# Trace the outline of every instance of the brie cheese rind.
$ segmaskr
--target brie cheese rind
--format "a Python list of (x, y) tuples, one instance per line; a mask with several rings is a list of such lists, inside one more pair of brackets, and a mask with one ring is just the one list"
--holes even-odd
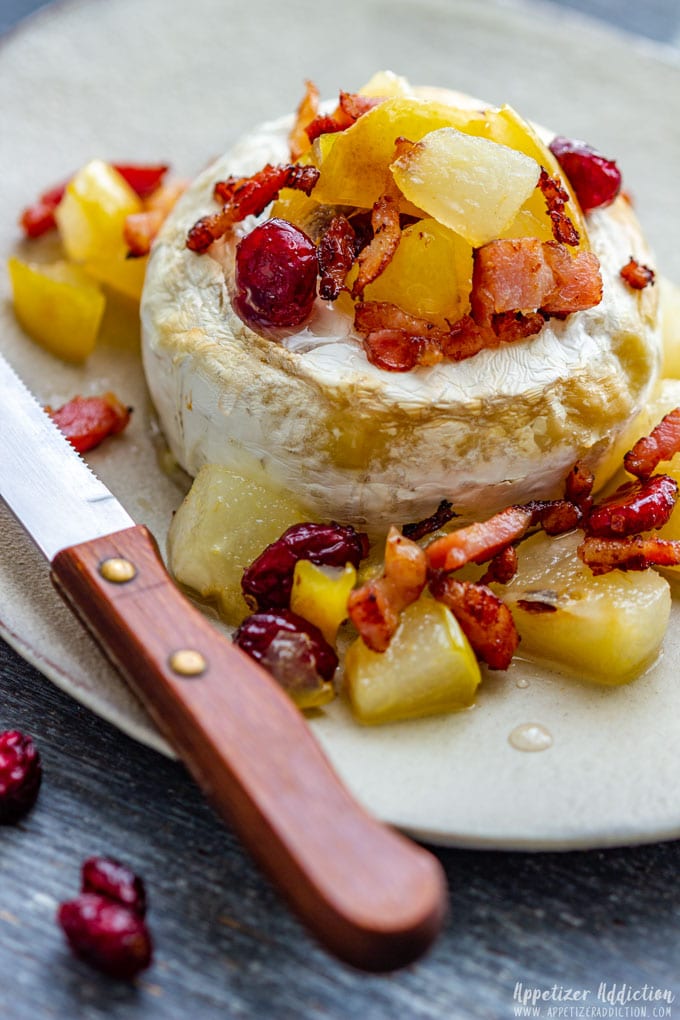
[[(447, 362), (402, 373), (390, 373), (369, 364), (349, 317), (318, 300), (312, 318), (299, 332), (281, 331), (275, 339), (255, 334), (232, 310), (234, 239), (217, 242), (206, 255), (197, 255), (185, 247), (187, 231), (199, 217), (218, 209), (212, 197), (214, 183), (231, 175), (248, 176), (269, 162), (287, 162), (291, 116), (261, 126), (208, 168), (190, 187), (168, 218), (151, 254), (142, 301), (143, 362), (151, 395), (172, 453), (185, 470), (194, 476), (204, 463), (215, 462), (255, 478), (262, 473), (294, 493), (318, 519), (335, 519), (376, 531), (429, 515), (444, 497), (466, 518), (483, 518), (512, 503), (562, 495), (565, 476), (577, 460), (587, 463), (600, 486), (620, 465), (622, 453), (635, 438), (635, 421), (654, 391), (660, 373), (661, 343), (656, 289), (631, 290), (618, 275), (630, 256), (648, 264), (650, 256), (630, 204), (623, 198), (588, 215), (589, 244), (600, 259), (605, 294), (598, 307), (547, 322), (539, 334), (455, 363)], [(461, 106), (459, 94), (449, 93), (449, 102)]]

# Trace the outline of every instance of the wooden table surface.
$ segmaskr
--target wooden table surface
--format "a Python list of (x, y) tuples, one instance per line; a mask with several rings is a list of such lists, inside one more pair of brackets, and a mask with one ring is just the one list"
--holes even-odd
[[(387, 977), (364, 976), (334, 961), (310, 941), (242, 851), (235, 837), (210, 811), (181, 766), (130, 740), (59, 691), (0, 641), (0, 729), (17, 728), (33, 734), (44, 761), (44, 784), (37, 807), (19, 826), (0, 828), (0, 1017), (21, 1020), (103, 1018), (156, 1020), (160, 1018), (387, 1018), (504, 1018), (516, 1015), (515, 984), (554, 995), (543, 1007), (542, 1016), (680, 1016), (680, 842), (601, 852), (537, 854), (437, 850), (450, 886), (450, 920), (431, 953), (417, 965)], [(154, 966), (132, 985), (106, 979), (71, 957), (54, 922), (56, 904), (76, 894), (81, 860), (97, 852), (127, 860), (146, 880), (156, 952)], [(565, 0), (571, 6), (658, 41), (679, 46), (680, 8), (677, 0), (650, 0), (646, 3), (605, 0)], [(596, 998), (602, 981), (614, 992), (659, 989), (667, 996), (656, 1002), (627, 1000), (602, 1013), (576, 1012), (583, 1003), (559, 997), (561, 989), (588, 989), (587, 1003), (609, 1008)], [(39, 0), (1, 0), (0, 32), (40, 5)]]

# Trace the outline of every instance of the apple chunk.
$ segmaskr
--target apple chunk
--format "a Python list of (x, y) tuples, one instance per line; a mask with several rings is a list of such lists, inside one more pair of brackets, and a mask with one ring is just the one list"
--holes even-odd
[(398, 186), (406, 198), (445, 226), (459, 234), (476, 248), (496, 238), (513, 222), (519, 211), (535, 189), (540, 175), (540, 166), (532, 157), (482, 137), (466, 134), (454, 128), (444, 127), (432, 131), (391, 164), (391, 170)]
[(636, 678), (657, 656), (667, 627), (671, 604), (669, 584), (653, 570), (626, 573), (618, 570), (596, 577), (578, 558), (576, 550), (583, 534), (572, 532), (556, 538), (549, 538), (543, 533), (537, 533), (519, 546), (519, 571), (507, 586), (493, 586), (510, 608), (521, 638), (520, 652), (528, 657), (571, 671), (592, 682), (610, 686), (626, 683)]

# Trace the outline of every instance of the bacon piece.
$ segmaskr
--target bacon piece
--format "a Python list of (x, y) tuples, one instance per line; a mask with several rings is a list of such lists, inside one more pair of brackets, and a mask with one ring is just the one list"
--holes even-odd
[(456, 516), (455, 512), (450, 501), (442, 499), (434, 513), (428, 517), (418, 522), (407, 524), (402, 527), (402, 534), (407, 538), (414, 541), (419, 540), (431, 533), (438, 530), (451, 520)]
[(415, 337), (398, 330), (377, 330), (364, 337), (363, 345), (368, 361), (375, 366), (387, 371), (402, 372), (411, 370), (416, 367), (436, 364), (442, 360), (442, 352), (434, 337), (430, 338)]
[[(498, 339), (499, 343), (510, 343), (538, 333), (543, 327), (546, 320), (540, 312), (525, 313), (520, 311), (508, 311), (508, 312), (493, 314), (491, 321), (491, 326), (493, 333)], [(495, 346), (487, 342), (487, 346)]]
[(268, 165), (251, 177), (237, 178), (231, 177), (224, 181), (217, 182), (214, 189), (214, 197), (225, 204), (221, 211), (201, 218), (189, 229), (186, 244), (189, 249), (199, 254), (204, 252), (236, 223), (251, 215), (259, 215), (273, 201), (277, 198), (280, 190), (285, 187), (299, 190), (307, 195), (311, 194), (320, 174), (316, 167), (296, 164)]
[(565, 499), (576, 505), (585, 513), (589, 509), (592, 503), (592, 493), (594, 485), (594, 474), (583, 463), (577, 462), (572, 468), (567, 476), (565, 483)]
[(339, 104), (335, 111), (330, 115), (319, 114), (306, 126), (305, 131), (310, 143), (322, 134), (339, 132), (351, 126), (364, 114), (385, 100), (378, 97), (369, 97), (341, 91), (339, 95)]
[(533, 522), (533, 511), (527, 506), (511, 506), (499, 512), (484, 522), (472, 524), (454, 531), (432, 542), (425, 551), (429, 567), (433, 570), (456, 570), (470, 562), (482, 563), (493, 558), (508, 545), (522, 537)]
[(305, 80), (305, 93), (297, 109), (295, 121), (290, 133), (289, 138), (291, 160), (295, 162), (303, 153), (309, 149), (310, 143), (306, 130), (318, 113), (319, 99), (319, 90), (311, 80)]
[(580, 237), (578, 231), (565, 211), (565, 205), (569, 198), (568, 192), (563, 188), (560, 180), (550, 176), (545, 168), (541, 166), (541, 173), (537, 185), (545, 198), (555, 240), (560, 243), (572, 246), (578, 245)]
[(508, 545), (492, 558), (488, 565), (486, 572), (480, 579), (480, 584), (487, 584), (494, 583), (507, 584), (516, 574), (518, 567), (518, 558), (516, 548), (512, 545)]
[(642, 290), (647, 286), (654, 283), (655, 278), (655, 274), (654, 270), (631, 257), (629, 261), (620, 271), (620, 275), (630, 288), (637, 290)]
[(644, 570), (652, 566), (673, 566), (680, 565), (680, 541), (635, 535), (621, 538), (586, 537), (577, 550), (579, 557), (591, 570), (594, 575), (602, 575), (615, 569), (637, 571)]
[(390, 174), (385, 192), (373, 206), (371, 221), (374, 236), (369, 243), (358, 255), (359, 272), (352, 289), (352, 297), (362, 298), (365, 287), (376, 279), (390, 263), (397, 249), (401, 239), (401, 228), (399, 212), (399, 192)]
[(141, 212), (128, 215), (125, 221), (123, 233), (125, 241), (128, 247), (128, 257), (138, 257), (148, 254), (152, 244), (169, 213), (185, 190), (189, 182), (184, 180), (179, 180), (170, 184), (162, 185), (153, 192), (145, 202), (145, 209)]
[(631, 450), (627, 452), (624, 458), (624, 467), (631, 474), (641, 479), (645, 479), (651, 476), (660, 462), (670, 460), (676, 453), (680, 452), (680, 406), (665, 416), (649, 435), (638, 440)]
[(603, 287), (598, 257), (591, 252), (583, 251), (573, 255), (562, 245), (555, 242), (545, 242), (543, 246), (544, 257), (553, 274), (555, 283), (552, 292), (546, 296), (540, 310), (551, 315), (564, 315), (594, 307), (602, 301)]
[(319, 240), (317, 251), (320, 277), (319, 288), (319, 296), (326, 301), (335, 301), (341, 292), (346, 289), (344, 281), (354, 261), (357, 245), (356, 234), (349, 220), (342, 214), (333, 218)]
[(541, 525), (546, 534), (554, 536), (568, 532), (582, 523), (584, 515), (583, 510), (576, 504), (565, 499), (545, 501), (532, 501), (525, 506), (532, 511), (532, 523)]
[(386, 543), (383, 575), (367, 583), (351, 592), (348, 601), (348, 614), (366, 645), (374, 651), (384, 652), (399, 623), (399, 615), (403, 609), (417, 600), (425, 587), (427, 576), (427, 564), (424, 551), (415, 543), (404, 537), (397, 528), (391, 526)]
[(599, 537), (621, 537), (661, 528), (669, 519), (674, 509), (678, 492), (678, 484), (674, 479), (666, 475), (654, 475), (648, 479), (628, 482), (619, 487), (614, 493), (591, 508), (586, 525), (586, 534)]
[(109, 436), (120, 432), (127, 426), (133, 409), (123, 405), (113, 393), (107, 392), (101, 396), (75, 397), (56, 410), (49, 407), (44, 408), (58, 427), (78, 452), (82, 453), (97, 446)]
[(354, 328), (364, 339), (364, 347), (369, 361), (381, 368), (392, 371), (407, 371), (419, 365), (435, 364), (443, 359), (442, 346), (447, 337), (446, 333), (427, 320), (411, 315), (397, 306), (387, 302), (358, 302), (355, 308)]
[(451, 610), (478, 658), (486, 663), (491, 669), (504, 670), (508, 668), (519, 643), (519, 636), (509, 608), (484, 584), (457, 580), (453, 576), (440, 574), (430, 584), (430, 590), (435, 598)]
[(27, 238), (34, 239), (56, 228), (55, 211), (63, 197), (68, 181), (65, 181), (43, 192), (36, 201), (22, 211), (19, 222)]
[(495, 314), (532, 310), (562, 315), (592, 307), (600, 302), (602, 297), (602, 282), (597, 257), (589, 252), (580, 252), (573, 256), (561, 245), (554, 242), (541, 242), (534, 238), (495, 240), (475, 250), (471, 298), (472, 316), (475, 322), (482, 327), (493, 324)]
[(448, 333), (441, 340), (442, 350), (445, 358), (455, 362), (464, 360), (475, 355), (485, 349), (492, 349), (501, 345), (502, 341), (492, 328), (481, 328), (470, 315), (465, 315), (451, 326)]

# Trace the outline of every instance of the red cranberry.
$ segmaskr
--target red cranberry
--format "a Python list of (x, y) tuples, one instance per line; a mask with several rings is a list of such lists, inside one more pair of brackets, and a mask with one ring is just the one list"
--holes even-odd
[(306, 234), (285, 220), (274, 218), (261, 223), (240, 241), (236, 250), (235, 282), (236, 290), (234, 306), (238, 314), (247, 324), (266, 327), (292, 327), (300, 325), (310, 314), (316, 294), (316, 283), (318, 268), (316, 246)]
[(40, 755), (31, 738), (14, 729), (0, 733), (0, 824), (16, 822), (28, 812), (37, 799), (42, 777)]
[(621, 190), (622, 176), (615, 162), (605, 157), (590, 146), (583, 142), (559, 136), (554, 139), (550, 145), (550, 149), (554, 154), (572, 186), (583, 211), (611, 204)]
[(288, 609), (255, 613), (242, 622), (234, 636), (234, 642), (254, 659), (267, 667), (286, 689), (290, 689), (300, 674), (313, 674), (325, 681), (331, 681), (338, 664), (338, 657), (316, 626)]
[(146, 914), (146, 894), (143, 881), (126, 865), (110, 858), (102, 857), (92, 857), (85, 861), (82, 867), (82, 892), (100, 894), (130, 909), (142, 917)]
[(301, 559), (309, 560), (317, 565), (344, 567), (348, 562), (356, 567), (368, 553), (368, 539), (366, 534), (356, 532), (353, 527), (340, 525), (335, 523), (321, 524), (307, 522), (295, 525), (286, 530), (280, 538), (266, 548), (244, 573), (242, 580), (242, 590), (249, 605), (260, 609), (285, 608), (289, 605), (295, 565)]
[(152, 957), (152, 944), (149, 932), (143, 919), (131, 909), (111, 900), (107, 897), (92, 893), (84, 893), (76, 898), (60, 905), (57, 918), (73, 951), (81, 958), (99, 970), (113, 977), (125, 979), (130, 979), (150, 965)]

